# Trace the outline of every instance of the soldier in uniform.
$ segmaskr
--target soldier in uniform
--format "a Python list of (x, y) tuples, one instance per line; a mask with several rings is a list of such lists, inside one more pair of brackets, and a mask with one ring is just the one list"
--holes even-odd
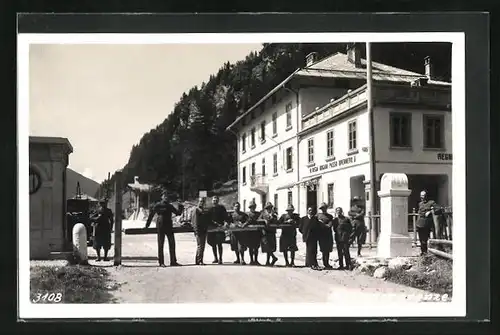
[[(261, 240), (261, 230), (253, 230), (255, 231), (250, 231), (240, 234), (240, 241), (244, 246), (248, 247), (250, 256), (250, 265), (261, 265), (258, 261), (259, 248)], [(256, 205), (254, 201), (251, 201), (249, 205), (248, 221), (243, 226), (253, 225), (257, 224), (257, 220), (259, 219), (261, 213), (256, 210)]]
[[(298, 214), (294, 213), (294, 208), (292, 204), (289, 204), (286, 210), (287, 213), (282, 215), (279, 220), (279, 225), (289, 225), (289, 227), (283, 227), (281, 233), (279, 242), (279, 246), (280, 252), (282, 252), (284, 256), (286, 267), (295, 267), (295, 252), (298, 251), (296, 236), (297, 235), (296, 226), (299, 224), (300, 218)], [(288, 253), (289, 251), (290, 255), (291, 262), (289, 262)]]
[[(225, 240), (226, 236), (224, 231), (220, 232), (209, 232), (207, 235), (207, 242), (212, 248), (214, 259), (212, 263), (217, 264), (215, 263), (222, 264), (223, 262), (222, 256), (223, 254), (223, 244)], [(214, 196), (212, 199), (213, 206), (210, 210), (210, 217), (213, 224), (217, 227), (223, 227), (228, 216), (227, 212), (224, 206), (220, 205), (218, 196)]]
[(357, 256), (361, 258), (361, 250), (363, 245), (366, 241), (367, 229), (364, 218), (365, 218), (365, 211), (361, 203), (361, 199), (356, 196), (352, 200), (352, 206), (348, 214), (354, 226), (353, 234), (352, 239), (356, 239), (358, 249), (357, 252)]
[(164, 258), (164, 250), (165, 236), (167, 236), (169, 248), (170, 266), (180, 266), (176, 258), (176, 250), (175, 239), (173, 229), (172, 214), (181, 215), (183, 211), (183, 207), (181, 203), (177, 209), (168, 201), (167, 191), (165, 189), (162, 193), (162, 197), (161, 201), (153, 205), (150, 209), (145, 228), (149, 227), (156, 213), (157, 215), (156, 223), (157, 233), (158, 255), (159, 267), (165, 267)]
[(273, 209), (273, 206), (269, 201), (265, 206), (264, 210), (261, 214), (259, 219), (265, 221), (266, 227), (264, 230), (261, 242), (261, 246), (262, 252), (267, 254), (266, 266), (273, 266), (277, 262), (278, 258), (273, 254), (276, 250), (276, 228), (269, 227), (268, 225), (277, 224), (277, 217)]
[(426, 254), (428, 248), (427, 243), (432, 229), (434, 224), (433, 219), (433, 215), (432, 211), (434, 207), (437, 207), (436, 203), (432, 200), (428, 200), (427, 196), (427, 192), (425, 190), (420, 193), (420, 200), (418, 207), (418, 219), (416, 225), (417, 233), (419, 238), (421, 251), (421, 255)]
[(193, 228), (196, 239), (197, 247), (195, 259), (195, 265), (205, 265), (203, 261), (205, 246), (207, 235), (209, 214), (205, 210), (205, 198), (199, 198), (198, 205), (193, 210), (191, 218), (191, 224)]
[[(247, 248), (244, 244), (242, 244), (244, 237), (245, 232), (232, 232), (230, 236), (231, 236), (231, 250), (235, 252), (236, 258), (235, 264), (240, 264), (245, 265), (246, 263), (244, 257), (244, 253)], [(242, 226), (248, 222), (248, 215), (240, 210), (240, 203), (236, 202), (234, 205), (234, 210), (231, 216), (231, 221), (234, 225), (238, 226)]]
[(301, 232), (303, 240), (306, 244), (306, 255), (305, 266), (310, 268), (314, 270), (320, 270), (320, 269), (317, 263), (317, 249), (319, 237), (319, 221), (315, 215), (315, 211), (311, 206), (308, 209), (307, 215), (301, 218), (299, 226), (299, 231)]
[(333, 223), (333, 216), (326, 212), (328, 207), (326, 203), (322, 203), (319, 208), (321, 212), (316, 215), (320, 224), (319, 229), (319, 242), (320, 250), (322, 253), (323, 264), (326, 269), (333, 269), (329, 263), (329, 258), (330, 254), (333, 250), (333, 235), (332, 231)]
[(97, 255), (97, 261), (101, 261), (101, 254), (100, 252), (101, 248), (104, 249), (104, 261), (108, 260), (107, 256), (110, 248), (111, 248), (111, 234), (114, 222), (113, 215), (111, 209), (107, 208), (107, 199), (101, 199), (99, 203), (99, 207), (97, 211), (91, 216), (91, 221), (93, 222), (94, 232), (94, 237), (93, 246), (96, 251)]
[(333, 221), (333, 226), (336, 232), (337, 247), (339, 263), (339, 270), (344, 269), (344, 259), (345, 261), (345, 266), (349, 271), (351, 268), (351, 260), (349, 248), (350, 240), (353, 229), (352, 223), (348, 217), (344, 216), (342, 208), (338, 207), (336, 210), (336, 217)]

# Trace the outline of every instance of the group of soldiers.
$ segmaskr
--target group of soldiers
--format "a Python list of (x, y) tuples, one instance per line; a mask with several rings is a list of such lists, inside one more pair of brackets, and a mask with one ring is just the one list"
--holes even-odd
[[(269, 201), (261, 212), (257, 211), (255, 201), (250, 202), (248, 213), (243, 212), (238, 201), (234, 205), (233, 212), (229, 215), (224, 206), (219, 203), (219, 197), (213, 196), (211, 207), (207, 209), (205, 198), (200, 198), (191, 216), (191, 223), (196, 239), (197, 246), (195, 264), (203, 265), (205, 246), (206, 242), (211, 246), (214, 258), (213, 263), (223, 264), (223, 244), (226, 239), (225, 231), (208, 232), (209, 228), (218, 227), (233, 227), (243, 228), (265, 222), (265, 227), (260, 230), (235, 231), (230, 234), (230, 246), (236, 257), (235, 264), (245, 265), (245, 253), (248, 249), (251, 265), (260, 265), (258, 259), (259, 249), (267, 255), (266, 266), (273, 266), (278, 260), (275, 254), (278, 246), (284, 258), (286, 267), (295, 267), (295, 253), (298, 249), (297, 244), (297, 228), (301, 232), (303, 241), (306, 245), (306, 255), (305, 266), (316, 270), (320, 270), (317, 260), (318, 246), (322, 256), (324, 269), (333, 269), (328, 260), (335, 243), (337, 250), (340, 269), (351, 269), (350, 245), (356, 242), (358, 258), (366, 241), (367, 230), (365, 223), (365, 209), (359, 196), (352, 199), (352, 205), (346, 217), (341, 207), (335, 208), (335, 217), (327, 212), (328, 206), (323, 202), (319, 207), (319, 213), (312, 207), (307, 208), (307, 216), (301, 217), (295, 212), (293, 205), (289, 204), (285, 213), (279, 217), (273, 205)], [(165, 235), (169, 242), (170, 266), (181, 266), (177, 261), (172, 219), (173, 215), (181, 215), (184, 209), (182, 205), (176, 207), (169, 202), (166, 190), (160, 202), (156, 203), (150, 211), (145, 228), (149, 227), (155, 214), (157, 214), (156, 224), (157, 228), (158, 256), (159, 265), (165, 267), (164, 249)], [(93, 247), (97, 254), (97, 261), (101, 261), (101, 249), (104, 249), (104, 261), (108, 261), (108, 253), (111, 246), (111, 234), (114, 222), (112, 210), (107, 207), (107, 201), (102, 199), (97, 210), (91, 214)], [(442, 210), (434, 201), (427, 198), (427, 192), (423, 190), (420, 194), (418, 217), (416, 227), (422, 255), (427, 253), (430, 234), (434, 227), (433, 215), (441, 215)], [(280, 225), (282, 229), (278, 245), (275, 225)]]
[[(242, 212), (239, 202), (234, 203), (233, 211), (230, 216), (225, 207), (219, 203), (219, 199), (216, 195), (212, 199), (212, 206), (208, 207), (205, 198), (200, 198), (191, 215), (191, 223), (196, 239), (197, 247), (195, 259), (195, 265), (204, 265), (204, 254), (206, 242), (211, 246), (214, 258), (213, 263), (223, 264), (223, 244), (227, 238), (224, 230), (208, 232), (212, 227), (243, 228), (230, 233), (230, 246), (236, 257), (235, 264), (247, 264), (245, 260), (245, 253), (248, 249), (250, 265), (260, 265), (258, 260), (259, 250), (266, 254), (266, 266), (274, 266), (278, 259), (275, 254), (278, 248), (283, 255), (286, 267), (295, 267), (295, 253), (298, 249), (297, 244), (297, 227), (306, 245), (306, 258), (305, 265), (315, 270), (320, 270), (317, 260), (318, 244), (323, 257), (323, 265), (325, 269), (332, 269), (328, 259), (336, 243), (339, 260), (339, 269), (351, 269), (351, 261), (349, 246), (356, 240), (358, 244), (358, 256), (361, 256), (361, 250), (366, 238), (367, 231), (364, 220), (365, 212), (360, 198), (353, 198), (353, 205), (346, 217), (341, 207), (335, 209), (335, 218), (327, 212), (328, 206), (323, 202), (319, 207), (319, 213), (312, 207), (308, 208), (307, 215), (301, 218), (298, 214), (294, 213), (294, 206), (289, 204), (285, 213), (279, 217), (273, 206), (269, 201), (261, 212), (256, 211), (256, 205), (253, 200), (249, 205), (249, 213)], [(166, 191), (162, 195), (162, 200), (153, 206), (146, 222), (145, 228), (149, 227), (154, 216), (157, 215), (158, 256), (159, 266), (165, 267), (163, 248), (166, 235), (169, 243), (170, 266), (178, 266), (172, 220), (172, 215), (181, 215), (184, 209), (181, 204), (177, 207), (169, 203)], [(278, 245), (276, 234), (276, 224), (282, 229)], [(264, 223), (263, 229), (244, 229), (244, 228)]]

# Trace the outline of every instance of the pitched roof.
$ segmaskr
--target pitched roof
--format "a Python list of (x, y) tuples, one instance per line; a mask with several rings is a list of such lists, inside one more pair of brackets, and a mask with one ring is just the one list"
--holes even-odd
[[(361, 67), (356, 67), (353, 63), (348, 60), (347, 54), (339, 52), (322, 59), (312, 64), (301, 69), (298, 69), (289, 76), (269, 92), (253, 106), (239, 116), (232, 124), (227, 127), (227, 131), (235, 125), (287, 83), (295, 77), (312, 77), (335, 78), (358, 79), (366, 79), (366, 59), (361, 59)], [(427, 78), (424, 74), (413, 72), (372, 61), (372, 79), (375, 81), (384, 81), (406, 83), (411, 83), (420, 78)], [(443, 86), (451, 86), (451, 83), (433, 80), (428, 80), (428, 84)]]

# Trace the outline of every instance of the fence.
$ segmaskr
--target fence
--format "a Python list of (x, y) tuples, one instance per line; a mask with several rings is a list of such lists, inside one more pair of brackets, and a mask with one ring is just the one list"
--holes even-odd
[[(431, 239), (429, 242), (436, 244), (441, 242), (436, 241), (450, 241), (450, 243), (442, 242), (451, 245), (453, 226), (452, 207), (445, 207), (442, 216), (434, 216), (434, 225), (431, 231)], [(380, 213), (372, 214), (370, 211), (366, 216), (365, 220), (367, 225), (367, 245), (371, 248), (376, 247), (378, 238), (381, 230), (380, 217)], [(408, 230), (413, 240), (413, 246), (419, 246), (418, 237), (416, 231), (416, 225), (418, 218), (418, 214), (415, 208), (413, 208), (412, 212), (408, 214)]]

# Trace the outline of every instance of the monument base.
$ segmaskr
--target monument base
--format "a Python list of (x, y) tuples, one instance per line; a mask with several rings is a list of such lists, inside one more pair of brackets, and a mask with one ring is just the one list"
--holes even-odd
[(377, 256), (383, 258), (405, 257), (409, 257), (413, 255), (412, 244), (412, 240), (409, 236), (394, 234), (389, 235), (380, 235), (377, 245)]

